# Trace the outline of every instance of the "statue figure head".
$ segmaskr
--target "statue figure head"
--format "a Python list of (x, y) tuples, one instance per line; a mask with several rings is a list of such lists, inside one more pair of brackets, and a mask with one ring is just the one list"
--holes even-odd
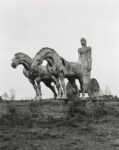
[(86, 46), (86, 39), (85, 38), (81, 38), (81, 44), (82, 46)]

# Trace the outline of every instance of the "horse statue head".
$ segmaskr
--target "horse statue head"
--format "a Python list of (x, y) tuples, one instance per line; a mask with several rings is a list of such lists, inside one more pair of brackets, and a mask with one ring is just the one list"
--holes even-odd
[(29, 70), (32, 63), (32, 58), (25, 54), (20, 52), (21, 53), (16, 53), (13, 58), (12, 61), (11, 65), (14, 69), (15, 68), (19, 65), (21, 64), (28, 70)]

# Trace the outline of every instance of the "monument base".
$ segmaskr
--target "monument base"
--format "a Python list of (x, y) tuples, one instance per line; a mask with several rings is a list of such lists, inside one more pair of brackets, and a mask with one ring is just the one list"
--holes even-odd
[(79, 98), (77, 101), (67, 101), (67, 103), (63, 100), (45, 99), (47, 100), (33, 101), (29, 106), (30, 112), (34, 115), (38, 115), (36, 116), (40, 119), (39, 120), (43, 121), (47, 121), (51, 119), (55, 119), (57, 120), (61, 119), (65, 120), (69, 118), (72, 113), (73, 113), (72, 110), (75, 110), (74, 106), (75, 106), (74, 104), (78, 105), (78, 107), (80, 107), (84, 108), (85, 106), (85, 102)]
[(40, 118), (41, 116), (42, 120), (43, 118), (47, 120), (48, 118), (59, 119), (66, 119), (68, 115), (69, 110), (72, 102), (67, 102), (67, 103), (63, 100), (58, 100), (50, 99), (46, 99), (48, 100), (33, 101), (29, 106), (29, 108), (32, 114), (38, 114)]

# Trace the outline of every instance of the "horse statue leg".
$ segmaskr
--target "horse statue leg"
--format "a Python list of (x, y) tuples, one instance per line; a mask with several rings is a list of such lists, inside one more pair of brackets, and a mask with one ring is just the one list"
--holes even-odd
[(59, 74), (59, 78), (61, 82), (61, 84), (63, 91), (62, 99), (67, 99), (67, 93), (64, 80), (64, 74), (62, 72)]
[(57, 90), (58, 90), (58, 94), (56, 98), (57, 99), (61, 99), (62, 97), (62, 91), (61, 86), (59, 80), (60, 79), (54, 76), (52, 74), (51, 77), (56, 86)]
[(75, 82), (75, 79), (69, 79), (70, 84), (74, 87), (76, 94), (76, 95), (80, 96), (80, 93), (78, 87)]
[(58, 97), (57, 96), (57, 94), (55, 90), (54, 86), (51, 85), (51, 81), (45, 81), (44, 83), (47, 87), (51, 89), (54, 94), (54, 98)]
[(83, 82), (82, 87), (82, 98), (86, 97), (85, 96), (85, 84)]
[(34, 80), (33, 80), (29, 78), (28, 79), (29, 81), (32, 85), (36, 93), (36, 97), (34, 99), (36, 100), (39, 95), (38, 87), (37, 86)]
[(43, 99), (42, 98), (42, 94), (41, 89), (40, 80), (37, 84), (39, 94), (38, 95), (37, 100)]
[(85, 97), (85, 86), (84, 82), (83, 77), (79, 76), (78, 79), (80, 86), (80, 90), (79, 91), (82, 95), (82, 97)]

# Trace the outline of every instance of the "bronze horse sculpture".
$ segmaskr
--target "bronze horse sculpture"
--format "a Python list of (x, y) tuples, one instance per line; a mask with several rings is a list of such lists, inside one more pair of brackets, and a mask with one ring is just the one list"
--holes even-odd
[(55, 90), (54, 86), (51, 85), (52, 81), (53, 82), (58, 86), (56, 87), (59, 88), (59, 85), (57, 85), (58, 82), (58, 78), (55, 77), (50, 75), (50, 74), (47, 70), (45, 66), (40, 66), (38, 67), (36, 72), (34, 74), (30, 74), (30, 70), (32, 63), (33, 59), (32, 61), (32, 58), (27, 55), (23, 53), (17, 53), (14, 55), (14, 59), (13, 57), (11, 65), (14, 69), (15, 68), (19, 65), (22, 64), (24, 66), (23, 70), (23, 74), (27, 77), (29, 81), (33, 86), (34, 89), (36, 93), (36, 99), (40, 99), (42, 95), (41, 89), (40, 82), (43, 82), (47, 87), (51, 89), (54, 94), (55, 98), (57, 95), (57, 94)]
[[(54, 76), (58, 77), (61, 83), (62, 89), (63, 89), (63, 93), (62, 97), (63, 99), (67, 99), (67, 94), (65, 86), (64, 78), (67, 78), (72, 85), (78, 93), (79, 91), (77, 85), (76, 86), (75, 81), (77, 78), (80, 84), (80, 88), (82, 92), (83, 90), (83, 79), (81, 70), (81, 66), (78, 63), (74, 62), (69, 62), (65, 60), (65, 59), (60, 56), (59, 55), (56, 51), (50, 48), (46, 47), (39, 50), (39, 51), (34, 58), (31, 67), (31, 72), (35, 72), (36, 69), (37, 71), (38, 66), (42, 64), (43, 60), (45, 60), (49, 63), (47, 63), (46, 67), (49, 73), (51, 73), (52, 76)], [(58, 93), (58, 98), (61, 98), (61, 93)], [(85, 92), (87, 92), (86, 90)]]

